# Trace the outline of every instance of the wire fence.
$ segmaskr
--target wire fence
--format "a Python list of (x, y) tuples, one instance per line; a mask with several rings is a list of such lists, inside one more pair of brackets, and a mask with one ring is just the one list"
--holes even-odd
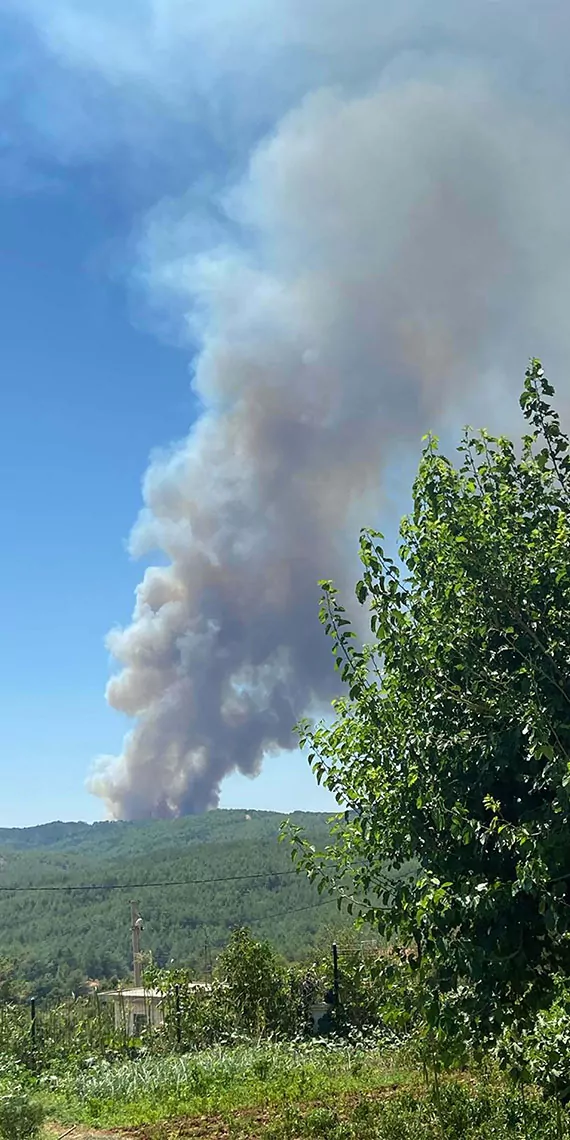
[(55, 1002), (32, 1000), (25, 1002), (0, 1001), (0, 1056), (10, 1056), (34, 1068), (69, 1058), (114, 1058), (148, 1053), (190, 1049), (206, 1042), (225, 1039), (231, 1031), (232, 1019), (231, 999), (224, 985), (191, 983), (162, 992), (151, 989), (120, 990), (107, 994), (96, 993)]
[(176, 1010), (167, 995), (158, 997), (145, 989), (136, 999), (121, 991), (111, 995), (94, 994), (86, 997), (74, 997), (55, 1003), (33, 999), (26, 1003), (0, 1002), (0, 1054), (10, 1055), (26, 1062), (40, 1062), (68, 1056), (111, 1056), (119, 1054), (130, 1054), (144, 1043), (146, 1048), (151, 1047), (154, 1037), (152, 1030), (162, 1030), (167, 1022), (176, 1024)]
[(357, 945), (332, 947), (332, 953), (318, 968), (292, 969), (266, 993), (262, 1001), (253, 980), (194, 982), (185, 977), (176, 985), (176, 975), (157, 988), (127, 988), (58, 1000), (0, 1001), (0, 1055), (11, 1056), (35, 1067), (72, 1057), (85, 1058), (135, 1056), (140, 1053), (190, 1049), (229, 1040), (232, 1034), (255, 1023), (255, 1033), (273, 1032), (292, 1037), (311, 1031), (312, 1006), (327, 1006), (341, 1014), (355, 1027), (373, 1023), (379, 996), (373, 965), (383, 953), (375, 940)]

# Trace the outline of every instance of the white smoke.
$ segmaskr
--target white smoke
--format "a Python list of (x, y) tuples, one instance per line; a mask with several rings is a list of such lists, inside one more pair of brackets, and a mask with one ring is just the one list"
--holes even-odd
[(222, 779), (232, 770), (255, 775), (265, 752), (293, 746), (292, 724), (309, 706), (325, 702), (334, 688), (330, 652), (317, 621), (317, 578), (332, 575), (345, 585), (358, 507), (378, 493), (383, 474), (401, 447), (473, 404), (473, 393), (516, 392), (528, 352), (545, 350), (556, 363), (569, 360), (561, 304), (570, 284), (569, 230), (565, 211), (570, 187), (569, 146), (475, 82), (448, 79), (445, 85), (412, 82), (350, 98), (330, 91), (311, 95), (255, 152), (247, 176), (224, 203), (235, 230), (239, 226), (248, 243), (185, 256), (180, 243), (192, 227), (178, 216), (169, 233), (164, 209), (150, 228), (149, 255), (155, 290), (185, 299), (191, 336), (202, 338), (193, 384), (203, 410), (185, 442), (151, 464), (144, 486), (145, 509), (132, 535), (135, 553), (161, 549), (170, 564), (147, 571), (139, 588), (132, 625), (109, 635), (109, 647), (124, 669), (109, 683), (108, 701), (137, 720), (120, 757), (110, 760), (91, 785), (113, 814), (133, 818), (199, 811), (216, 804)]
[[(0, 38), (0, 62), (21, 93), (22, 138), (32, 154), (55, 153), (62, 162), (113, 161), (129, 183), (187, 196), (160, 202), (147, 223), (140, 275), (171, 329), (180, 321), (193, 355), (199, 416), (186, 440), (152, 462), (144, 483), (145, 508), (131, 538), (134, 554), (161, 552), (161, 565), (143, 575), (131, 626), (110, 634), (109, 647), (122, 669), (109, 683), (108, 700), (136, 721), (120, 757), (103, 760), (91, 785), (113, 815), (135, 818), (198, 811), (216, 804), (221, 781), (233, 770), (255, 775), (265, 753), (293, 746), (292, 724), (306, 709), (325, 705), (335, 687), (329, 648), (317, 621), (318, 578), (332, 576), (349, 592), (358, 526), (381, 519), (384, 496), (397, 497), (389, 481), (427, 428), (455, 430), (465, 416), (494, 427), (510, 418), (528, 354), (541, 354), (565, 398), (570, 351), (566, 310), (570, 281), (570, 143), (567, 132), (569, 8), (552, 0), (232, 0), (133, 0), (130, 4), (95, 0), (0, 0), (0, 16), (11, 29), (33, 29), (24, 51), (13, 52), (9, 35)], [(197, 216), (204, 166), (209, 169), (210, 214)], [(230, 169), (243, 174), (229, 194), (221, 172)]]
[(22, 138), (32, 150), (54, 153), (66, 162), (97, 160), (111, 152), (115, 170), (123, 155), (117, 144), (126, 144), (135, 175), (149, 177), (152, 159), (162, 164), (164, 174), (177, 161), (190, 182), (195, 176), (194, 163), (202, 158), (201, 136), (239, 162), (255, 136), (308, 93), (332, 84), (354, 92), (381, 81), (390, 82), (475, 66), (522, 100), (548, 103), (551, 109), (568, 102), (570, 9), (555, 0), (431, 0), (251, 0), (80, 0), (0, 0), (0, 60), (5, 88), (20, 108)]

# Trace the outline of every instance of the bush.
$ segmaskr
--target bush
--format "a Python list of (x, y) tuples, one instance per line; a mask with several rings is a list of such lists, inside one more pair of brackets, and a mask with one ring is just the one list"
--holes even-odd
[(505, 1030), (499, 1043), (498, 1054), (503, 1066), (518, 1083), (529, 1082), (537, 1086), (545, 1096), (552, 1096), (567, 1105), (570, 1101), (570, 994), (565, 979), (560, 978), (555, 981), (556, 996), (549, 1008), (538, 1012), (532, 1025), (515, 1023)]
[(196, 988), (187, 970), (148, 970), (145, 982), (162, 990), (165, 995), (165, 1026), (160, 1035), (166, 1048), (179, 1043), (185, 1048), (207, 1047), (216, 1043), (228, 1044), (250, 1039), (294, 1037), (304, 1030), (307, 1019), (307, 1008), (315, 986), (310, 972), (287, 967), (268, 942), (256, 941), (247, 929), (236, 929), (218, 959), (211, 984), (205, 988)]
[(559, 1130), (553, 1105), (544, 1103), (539, 1096), (529, 1094), (524, 1106), (521, 1100), (508, 1085), (483, 1086), (453, 1081), (443, 1084), (437, 1092), (419, 1092), (402, 1091), (376, 1099), (364, 1099), (353, 1107), (317, 1107), (306, 1112), (302, 1108), (287, 1106), (280, 1118), (258, 1134), (265, 1140), (297, 1140), (301, 1136), (311, 1140), (491, 1140), (554, 1140), (562, 1134)]
[(23, 1088), (16, 1087), (11, 1091), (0, 1094), (0, 1137), (4, 1140), (31, 1140), (38, 1135), (44, 1119), (44, 1110), (41, 1104), (30, 1096)]
[(4, 1054), (0, 1056), (0, 1140), (31, 1140), (38, 1135), (44, 1118), (44, 1109), (31, 1093), (33, 1078), (31, 1072), (11, 1056)]
[(247, 929), (237, 929), (233, 933), (227, 946), (218, 959), (216, 972), (224, 988), (232, 1018), (236, 1029), (249, 1036), (256, 1037), (268, 1034), (283, 1034), (291, 1030), (291, 990), (288, 972), (269, 943), (256, 941)]

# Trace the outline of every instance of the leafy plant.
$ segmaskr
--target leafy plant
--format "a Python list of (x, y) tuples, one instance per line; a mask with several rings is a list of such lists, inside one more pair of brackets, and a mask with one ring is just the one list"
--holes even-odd
[(566, 1104), (570, 1102), (570, 995), (565, 978), (559, 978), (555, 980), (556, 996), (548, 1008), (539, 1010), (533, 1024), (522, 1027), (516, 1024), (507, 1027), (500, 1040), (497, 1052), (502, 1064), (519, 1083), (528, 1083), (540, 1088), (542, 1092), (560, 1102)]
[[(447, 1081), (440, 1091), (439, 1097), (422, 1089), (398, 1091), (394, 1095), (371, 1098), (362, 1097), (356, 1104), (349, 1103), (314, 1107), (289, 1106), (265, 1127), (256, 1129), (255, 1134), (264, 1140), (346, 1140), (490, 1140), (553, 1140), (558, 1135), (556, 1116), (551, 1105), (545, 1104), (535, 1094), (530, 1094), (524, 1106), (507, 1084), (486, 1086), (482, 1083)], [(248, 1137), (253, 1134), (247, 1127), (235, 1130), (234, 1136)]]
[(281, 1110), (287, 1105), (347, 1094), (354, 1096), (367, 1089), (378, 1089), (407, 1078), (408, 1074), (401, 1072), (397, 1056), (390, 1054), (384, 1056), (376, 1050), (339, 1042), (265, 1042), (253, 1045), (219, 1046), (185, 1055), (160, 1055), (112, 1064), (100, 1060), (90, 1068), (63, 1071), (49, 1083), (43, 1079), (44, 1095), (56, 1119), (111, 1127), (159, 1121), (186, 1114), (190, 1116), (234, 1111), (239, 1108), (275, 1105)]
[(187, 970), (149, 970), (146, 983), (158, 987), (164, 993), (165, 1045), (169, 1047), (176, 1042), (184, 1047), (208, 1046), (216, 1042), (232, 1043), (269, 1036), (278, 1037), (301, 1035), (306, 1028), (308, 1006), (319, 985), (318, 975), (314, 970), (287, 966), (279, 957), (268, 942), (255, 940), (246, 928), (238, 928), (232, 932), (227, 945), (218, 957), (211, 981), (208, 985), (197, 984)]
[(495, 1039), (509, 1020), (528, 1016), (550, 1002), (554, 976), (570, 969), (570, 498), (570, 445), (551, 402), (553, 391), (538, 360), (530, 362), (520, 403), (529, 427), (518, 450), (508, 438), (466, 432), (459, 447), (459, 468), (440, 453), (435, 438), (428, 437), (413, 490), (413, 510), (402, 523), (398, 562), (387, 556), (380, 534), (364, 531), (361, 540), (362, 577), (355, 588), (359, 602), (369, 607), (372, 643), (359, 648), (333, 583), (324, 581), (321, 616), (348, 694), (336, 702), (334, 725), (301, 725), (301, 743), (308, 746), (315, 775), (348, 809), (330, 844), (319, 852), (291, 827), (298, 866), (390, 941), (401, 945), (420, 978), (421, 1012), (433, 1040), (478, 1048)]
[(26, 1093), (20, 1090), (12, 1093), (0, 1094), (0, 1136), (5, 1140), (30, 1140), (39, 1135), (40, 1129), (44, 1119), (44, 1110), (41, 1104)]
[(234, 930), (227, 946), (218, 959), (215, 973), (223, 985), (227, 1001), (233, 1013), (236, 1027), (243, 1029), (249, 1035), (258, 1036), (269, 1030), (276, 1032), (284, 1030), (290, 1020), (291, 1001), (287, 970), (279, 961), (275, 952), (269, 943), (256, 941), (246, 928)]
[(31, 1140), (38, 1135), (45, 1115), (43, 1106), (34, 1094), (31, 1076), (16, 1063), (5, 1056), (0, 1063), (0, 1139), (5, 1140)]

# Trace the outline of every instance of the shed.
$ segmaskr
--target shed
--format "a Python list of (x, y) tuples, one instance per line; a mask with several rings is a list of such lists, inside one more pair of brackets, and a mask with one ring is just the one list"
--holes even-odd
[[(101, 1000), (114, 1002), (114, 1021), (116, 1029), (125, 1031), (128, 1037), (139, 1037), (146, 1028), (160, 1028), (165, 1022), (165, 1003), (168, 995), (162, 990), (140, 987), (134, 987), (104, 992), (99, 995)], [(204, 993), (209, 992), (212, 988), (210, 984), (201, 982), (192, 982), (187, 985), (187, 989)]]
[(163, 1004), (165, 995), (161, 990), (136, 987), (105, 992), (100, 994), (101, 1000), (112, 1001), (114, 1006), (115, 1029), (124, 1029), (129, 1037), (139, 1037), (144, 1029), (160, 1027), (164, 1022)]

